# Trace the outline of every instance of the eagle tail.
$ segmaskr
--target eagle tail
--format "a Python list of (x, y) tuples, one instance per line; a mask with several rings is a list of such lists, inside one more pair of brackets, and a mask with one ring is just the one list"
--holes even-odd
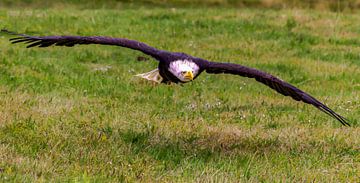
[(135, 75), (135, 76), (143, 78), (148, 80), (153, 81), (157, 83), (161, 83), (163, 81), (163, 77), (160, 75), (159, 70), (160, 69), (155, 69), (149, 72)]

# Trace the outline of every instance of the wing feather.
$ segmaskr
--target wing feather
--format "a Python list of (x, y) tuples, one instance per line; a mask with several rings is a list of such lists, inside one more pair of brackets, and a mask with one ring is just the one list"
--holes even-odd
[(23, 34), (19, 34), (15, 33), (5, 30), (0, 31), (3, 32), (14, 35), (19, 36), (19, 37), (12, 38), (9, 40), (13, 43), (23, 43), (27, 44), (27, 48), (36, 47), (48, 47), (53, 45), (58, 46), (66, 46), (71, 47), (77, 44), (92, 44), (111, 45), (124, 47), (140, 51), (153, 57), (157, 58), (159, 50), (144, 43), (138, 41), (121, 38), (117, 38), (98, 36), (31, 36)]
[(323, 112), (336, 119), (344, 126), (350, 126), (347, 119), (338, 114), (324, 104), (319, 101), (310, 95), (306, 93), (294, 86), (274, 76), (262, 71), (255, 69), (236, 64), (228, 63), (206, 62), (205, 67), (206, 73), (217, 74), (223, 73), (228, 74), (232, 74), (250, 78), (254, 78), (258, 81), (268, 86), (284, 96), (291, 96), (294, 100), (303, 102), (314, 106)]

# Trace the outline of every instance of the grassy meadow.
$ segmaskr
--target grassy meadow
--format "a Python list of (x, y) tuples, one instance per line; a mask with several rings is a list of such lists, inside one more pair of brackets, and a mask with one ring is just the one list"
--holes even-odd
[[(352, 127), (342, 127), (340, 123), (313, 107), (280, 95), (254, 80), (230, 75), (212, 75), (204, 73), (193, 82), (183, 85), (157, 85), (133, 76), (139, 73), (147, 72), (157, 67), (157, 62), (142, 53), (124, 48), (94, 45), (78, 46), (72, 48), (58, 47), (26, 49), (22, 44), (11, 45), (8, 40), (11, 36), (0, 34), (0, 182), (7, 182), (238, 182), (358, 182), (360, 174), (360, 14), (312, 10), (288, 9), (281, 10), (210, 8), (157, 8), (153, 7), (105, 9), (81, 9), (71, 6), (65, 8), (33, 9), (10, 7), (0, 7), (0, 28), (35, 35), (100, 35), (135, 39), (161, 49), (183, 52), (210, 60), (236, 63), (260, 69), (275, 75), (307, 92), (350, 120)], [(138, 57), (147, 57), (146, 61), (138, 61)]]

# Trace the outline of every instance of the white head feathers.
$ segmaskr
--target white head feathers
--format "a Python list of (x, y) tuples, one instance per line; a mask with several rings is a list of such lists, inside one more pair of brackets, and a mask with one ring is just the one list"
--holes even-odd
[(184, 73), (189, 72), (191, 72), (194, 77), (198, 74), (199, 70), (199, 66), (193, 62), (188, 60), (178, 60), (170, 63), (169, 67), (169, 71), (175, 76), (179, 79), (184, 82), (187, 82), (192, 80), (184, 76)]

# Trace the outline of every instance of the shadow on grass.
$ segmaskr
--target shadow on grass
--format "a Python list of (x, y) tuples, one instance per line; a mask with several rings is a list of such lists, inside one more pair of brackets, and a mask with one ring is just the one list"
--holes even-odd
[(244, 165), (254, 156), (263, 156), (281, 154), (288, 156), (300, 156), (308, 154), (334, 154), (350, 156), (355, 156), (360, 152), (353, 145), (343, 145), (341, 138), (333, 141), (326, 139), (319, 139), (308, 137), (312, 133), (306, 134), (300, 133), (295, 137), (291, 137), (287, 134), (280, 135), (276, 133), (256, 131), (237, 131), (230, 128), (227, 130), (214, 129), (198, 132), (194, 129), (194, 133), (170, 135), (168, 133), (164, 134), (160, 131), (151, 128), (141, 131), (136, 131), (133, 129), (124, 130), (119, 132), (119, 136), (131, 149), (134, 154), (144, 154), (148, 155), (170, 167), (178, 165), (186, 161), (202, 163), (221, 161), (225, 159), (231, 159), (244, 163)]
[(150, 130), (140, 132), (129, 129), (119, 133), (122, 140), (131, 147), (133, 153), (138, 154), (146, 153), (155, 159), (161, 161), (170, 166), (179, 164), (183, 161), (194, 161), (206, 163), (206, 162), (219, 160), (225, 157), (233, 157), (233, 155), (240, 155), (244, 158), (239, 157), (238, 160), (243, 158), (245, 164), (253, 154), (261, 151), (272, 152), (277, 152), (281, 145), (280, 141), (276, 138), (257, 138), (242, 136), (240, 137), (236, 135), (224, 135), (219, 132), (213, 132), (206, 134), (197, 135), (195, 134), (179, 135), (170, 138)]

